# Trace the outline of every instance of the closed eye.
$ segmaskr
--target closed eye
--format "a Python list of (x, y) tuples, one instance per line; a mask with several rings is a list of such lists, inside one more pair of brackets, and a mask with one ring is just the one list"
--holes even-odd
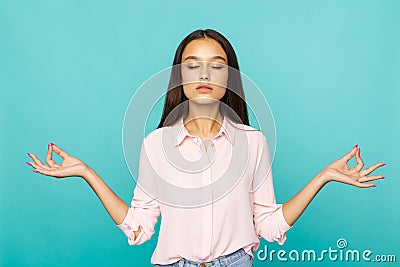
[(225, 67), (226, 65), (215, 62), (211, 64), (211, 67), (214, 69), (221, 69)]

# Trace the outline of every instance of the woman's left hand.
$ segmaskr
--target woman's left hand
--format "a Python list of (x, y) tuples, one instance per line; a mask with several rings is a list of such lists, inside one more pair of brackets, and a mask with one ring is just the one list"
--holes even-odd
[[(357, 144), (349, 153), (345, 155), (341, 158), (333, 162), (324, 168), (319, 174), (326, 182), (335, 181), (344, 183), (363, 188), (375, 187), (376, 185), (372, 183), (363, 183), (375, 180), (385, 178), (381, 175), (377, 175), (367, 176), (379, 167), (386, 165), (385, 163), (379, 162), (363, 170), (364, 163), (360, 156), (360, 150)], [(355, 156), (357, 163), (352, 169), (348, 165), (348, 161)]]

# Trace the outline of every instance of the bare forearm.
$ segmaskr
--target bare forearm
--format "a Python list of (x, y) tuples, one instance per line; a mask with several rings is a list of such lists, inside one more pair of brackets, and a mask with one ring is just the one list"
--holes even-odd
[(114, 193), (101, 178), (94, 170), (89, 167), (86, 173), (83, 178), (90, 186), (99, 198), (105, 208), (113, 220), (117, 224), (121, 224), (126, 216), (129, 206)]
[(289, 225), (293, 225), (300, 216), (304, 211), (312, 200), (321, 189), (328, 181), (322, 177), (324, 176), (318, 174), (308, 183), (294, 196), (290, 200), (283, 204), (282, 210), (286, 221)]

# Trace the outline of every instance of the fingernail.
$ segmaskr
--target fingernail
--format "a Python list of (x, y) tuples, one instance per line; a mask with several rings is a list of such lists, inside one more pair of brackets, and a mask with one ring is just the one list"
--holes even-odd
[(28, 156), (31, 157), (30, 153), (27, 153)]
[(384, 163), (380, 166), (385, 166), (387, 164)]
[(33, 170), (33, 172), (38, 172), (38, 170)]
[(385, 177), (384, 176), (380, 179), (384, 179)]
[(360, 155), (360, 148), (358, 148), (358, 155)]
[(376, 187), (375, 183), (373, 186), (370, 187)]
[(358, 147), (358, 144), (357, 144), (352, 148)]
[(32, 164), (28, 162), (25, 163), (28, 164), (30, 166), (32, 166)]

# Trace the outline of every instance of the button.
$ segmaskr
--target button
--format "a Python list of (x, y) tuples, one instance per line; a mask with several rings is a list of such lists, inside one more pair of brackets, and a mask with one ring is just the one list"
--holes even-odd
[(200, 263), (199, 267), (205, 267), (207, 266), (203, 263)]

